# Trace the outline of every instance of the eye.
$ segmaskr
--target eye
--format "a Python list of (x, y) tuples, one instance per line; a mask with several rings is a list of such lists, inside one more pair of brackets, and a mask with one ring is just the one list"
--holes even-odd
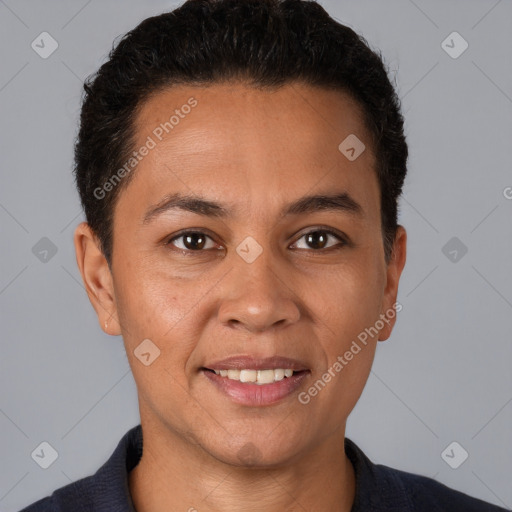
[[(333, 248), (337, 246), (340, 248), (348, 244), (347, 240), (342, 236), (329, 229), (315, 229), (304, 234), (293, 244), (289, 247), (301, 249), (312, 249), (319, 251)], [(187, 231), (179, 234), (168, 240), (164, 245), (171, 245), (183, 252), (204, 252), (205, 250), (220, 249), (211, 237), (205, 233), (200, 231)], [(297, 244), (304, 238), (306, 246), (301, 247)]]
[[(311, 249), (320, 250), (332, 248), (334, 246), (338, 245), (340, 248), (348, 244), (347, 243), (346, 239), (342, 236), (330, 230), (324, 229), (316, 229), (301, 236), (291, 247), (296, 246), (300, 240), (305, 239), (305, 243), (309, 245), (305, 247), (295, 247), (301, 249)], [(336, 244), (336, 243), (328, 245), (330, 239), (337, 239), (340, 243)]]
[[(172, 245), (183, 251), (190, 251), (199, 252), (203, 250), (215, 248), (215, 243), (211, 237), (202, 232), (196, 231), (187, 231), (175, 236), (167, 241), (164, 245)], [(176, 241), (182, 241), (179, 243)]]

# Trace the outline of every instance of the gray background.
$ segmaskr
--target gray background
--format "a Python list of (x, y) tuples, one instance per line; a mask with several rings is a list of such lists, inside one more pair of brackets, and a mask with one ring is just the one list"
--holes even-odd
[[(431, 477), (449, 486), (502, 506), (512, 507), (512, 346), (511, 342), (512, 274), (512, 161), (512, 5), (509, 0), (322, 1), (332, 16), (363, 34), (373, 47), (381, 49), (402, 100), (410, 152), (409, 171), (401, 204), (400, 222), (409, 230), (408, 258), (400, 286), (399, 301), (404, 305), (391, 339), (379, 344), (374, 368), (362, 397), (349, 420), (347, 433), (374, 461)], [(134, 27), (141, 19), (173, 8), (178, 2), (150, 1), (28, 1), (0, 0), (0, 108), (1, 172), (0, 207), (2, 263), (0, 274), (1, 331), (0, 388), (0, 511), (15, 511), (64, 485), (95, 472), (110, 455), (126, 430), (139, 423), (136, 390), (120, 338), (106, 336), (100, 329), (81, 282), (72, 245), (73, 230), (82, 217), (71, 174), (73, 142), (77, 128), (82, 81), (104, 61), (115, 37)], [(45, 471), (32, 460), (31, 452), (44, 440), (58, 450), (58, 459)], [(470, 457), (457, 469), (450, 468), (440, 454), (454, 440), (468, 451)], [(49, 32), (60, 46), (48, 59), (42, 59), (30, 46), (43, 30)], [(470, 44), (463, 54), (454, 60), (442, 49), (441, 42), (455, 30)], [(45, 236), (58, 248), (43, 261), (35, 246)], [(454, 236), (457, 256), (446, 257), (444, 247)], [(462, 243), (469, 250), (462, 258)]]

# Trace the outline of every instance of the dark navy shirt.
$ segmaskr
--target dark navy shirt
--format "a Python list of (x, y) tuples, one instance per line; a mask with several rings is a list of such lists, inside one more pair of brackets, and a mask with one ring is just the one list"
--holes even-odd
[[(351, 512), (496, 512), (505, 510), (449, 488), (430, 478), (393, 469), (386, 466), (372, 463), (354, 442), (345, 438), (345, 450), (355, 469), (356, 483), (355, 500)], [(41, 499), (19, 512), (136, 512), (129, 490), (128, 474), (138, 463), (142, 455), (142, 431), (140, 423), (128, 431), (123, 437), (107, 462), (93, 475), (69, 484), (54, 491), (51, 496)]]

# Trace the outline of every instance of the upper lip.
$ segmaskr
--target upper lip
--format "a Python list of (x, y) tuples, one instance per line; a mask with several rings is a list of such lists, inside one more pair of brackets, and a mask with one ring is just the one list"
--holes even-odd
[(246, 369), (262, 370), (269, 369), (291, 369), (295, 371), (309, 370), (307, 366), (303, 361), (282, 356), (264, 357), (256, 357), (245, 355), (238, 355), (215, 361), (207, 364), (203, 368), (214, 370), (231, 369), (235, 369), (239, 370)]

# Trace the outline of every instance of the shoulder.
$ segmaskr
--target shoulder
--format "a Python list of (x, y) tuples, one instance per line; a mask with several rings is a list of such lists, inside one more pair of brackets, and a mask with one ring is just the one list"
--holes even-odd
[(93, 504), (91, 500), (93, 494), (94, 484), (93, 477), (90, 476), (56, 489), (51, 495), (34, 502), (19, 512), (64, 512), (70, 510), (78, 512), (83, 512), (93, 510)]
[(356, 478), (356, 493), (353, 511), (376, 512), (503, 512), (507, 509), (490, 504), (449, 487), (431, 478), (407, 472), (372, 462), (352, 440), (345, 438), (345, 450), (354, 467)]
[(409, 497), (413, 505), (413, 511), (445, 512), (459, 511), (469, 512), (497, 512), (507, 510), (502, 508), (488, 503), (451, 488), (433, 479), (424, 476), (406, 472), (383, 466), (378, 466), (381, 471), (392, 473), (394, 477), (401, 485), (404, 491)]
[(129, 491), (128, 474), (138, 463), (142, 454), (142, 431), (140, 423), (128, 431), (119, 442), (111, 456), (94, 474), (68, 484), (55, 490), (52, 494), (35, 502), (24, 508), (20, 512), (114, 512), (126, 511), (135, 512)]
[(56, 511), (54, 512), (61, 511), (54, 505), (52, 497), (47, 497), (41, 499), (22, 509), (20, 512), (49, 512)]

